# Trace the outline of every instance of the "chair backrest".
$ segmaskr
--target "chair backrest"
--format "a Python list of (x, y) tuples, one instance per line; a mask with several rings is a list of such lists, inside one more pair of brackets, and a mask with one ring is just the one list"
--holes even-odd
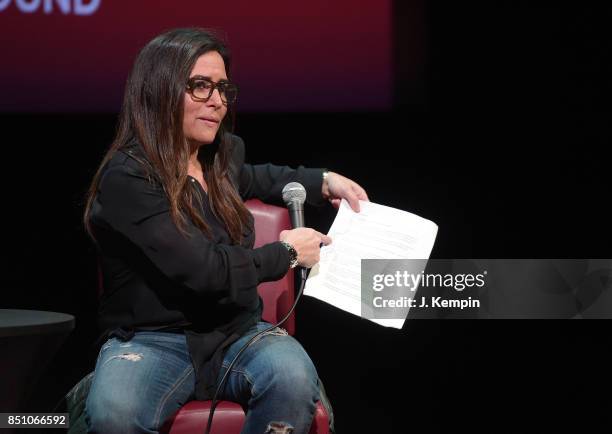
[[(255, 248), (278, 240), (279, 233), (283, 230), (291, 228), (288, 210), (282, 207), (266, 204), (254, 198), (244, 203), (254, 216), (255, 232)], [(258, 291), (264, 302), (263, 319), (271, 323), (275, 323), (283, 317), (290, 309), (294, 301), (294, 273), (290, 270), (284, 277), (277, 281), (261, 283), (258, 287)], [(293, 313), (283, 325), (289, 334), (295, 334), (295, 319)]]
[[(291, 228), (288, 210), (282, 207), (266, 204), (257, 199), (251, 199), (244, 203), (254, 216), (255, 232), (256, 236), (255, 247), (259, 247), (265, 244), (277, 241), (279, 233), (283, 230)], [(295, 299), (294, 290), (294, 273), (290, 271), (278, 281), (261, 283), (258, 287), (258, 291), (264, 302), (263, 319), (273, 324), (282, 318), (290, 309)], [(98, 259), (98, 299), (103, 295), (103, 277), (99, 257)], [(283, 325), (289, 334), (293, 335), (295, 331), (295, 319), (293, 313)]]

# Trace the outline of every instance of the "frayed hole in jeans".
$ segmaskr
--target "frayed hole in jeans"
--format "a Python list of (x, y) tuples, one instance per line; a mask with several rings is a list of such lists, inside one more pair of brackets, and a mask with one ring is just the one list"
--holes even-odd
[(103, 364), (104, 365), (114, 359), (120, 359), (127, 360), (133, 362), (137, 362), (143, 359), (143, 354), (139, 353), (124, 353), (124, 354), (113, 356), (106, 360)]
[(277, 327), (267, 332), (260, 335), (253, 341), (251, 345), (253, 344), (262, 338), (262, 337), (270, 335), (277, 336), (288, 336), (288, 332), (284, 329), (280, 327)]
[(119, 356), (118, 357), (126, 360), (133, 361), (139, 361), (141, 360), (143, 356), (142, 354), (132, 353), (126, 353)]
[(264, 434), (290, 434), (294, 432), (294, 427), (288, 423), (282, 422), (270, 422), (268, 425)]
[(267, 334), (271, 335), (286, 336), (288, 335), (288, 333), (284, 328), (280, 327), (276, 327), (268, 332), (269, 333), (265, 333), (267, 336)]

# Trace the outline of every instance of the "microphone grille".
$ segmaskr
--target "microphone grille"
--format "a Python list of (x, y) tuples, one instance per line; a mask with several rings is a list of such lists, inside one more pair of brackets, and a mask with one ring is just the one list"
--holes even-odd
[(287, 205), (293, 202), (297, 202), (301, 204), (305, 203), (306, 195), (306, 191), (303, 185), (297, 182), (291, 182), (286, 184), (282, 191), (282, 196), (283, 200)]

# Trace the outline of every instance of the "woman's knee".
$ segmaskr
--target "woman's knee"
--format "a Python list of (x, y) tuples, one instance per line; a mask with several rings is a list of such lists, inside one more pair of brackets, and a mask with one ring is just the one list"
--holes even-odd
[(318, 380), (315, 369), (305, 366), (299, 367), (280, 370), (273, 376), (271, 384), (275, 388), (276, 396), (288, 401), (299, 402), (316, 403), (319, 399), (319, 393)]
[[(178, 402), (183, 402), (193, 390), (193, 369), (187, 357), (177, 356), (176, 348), (180, 349), (180, 342), (175, 345), (170, 341), (174, 336), (146, 336), (139, 340), (137, 335), (133, 341), (126, 343), (110, 342), (101, 349), (89, 395), (86, 402), (86, 421), (91, 432), (101, 432), (148, 433), (157, 432), (159, 425)], [(142, 342), (144, 338), (149, 338), (150, 343)], [(168, 351), (158, 348), (160, 346), (168, 347)]]
[(273, 392), (275, 396), (292, 401), (297, 400), (317, 401), (319, 397), (318, 375), (314, 364), (299, 344), (295, 343), (287, 346), (285, 352), (281, 349), (270, 347), (270, 351), (263, 355), (259, 361), (253, 387), (255, 393)]
[(117, 433), (152, 433), (157, 432), (157, 428), (154, 424), (153, 415), (148, 408), (150, 406), (145, 397), (133, 394), (126, 390), (121, 392), (107, 388), (92, 388), (86, 402), (85, 410), (88, 433), (106, 433), (110, 434)]

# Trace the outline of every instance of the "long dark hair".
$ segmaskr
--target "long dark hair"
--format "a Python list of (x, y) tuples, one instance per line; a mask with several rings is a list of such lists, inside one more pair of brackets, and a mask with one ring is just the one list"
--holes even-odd
[[(196, 28), (173, 29), (156, 37), (141, 50), (135, 62), (127, 82), (116, 136), (97, 170), (87, 194), (84, 216), (84, 224), (89, 234), (94, 237), (90, 222), (90, 212), (97, 190), (103, 168), (116, 152), (135, 141), (142, 147), (146, 160), (142, 163), (150, 178), (160, 181), (169, 200), (171, 217), (181, 232), (185, 233), (186, 218), (190, 218), (196, 226), (210, 235), (210, 228), (193, 206), (193, 199), (201, 200), (193, 188), (188, 185), (188, 165), (191, 148), (183, 133), (183, 118), (186, 83), (198, 58), (207, 52), (216, 51), (222, 56), (229, 76), (230, 54), (224, 43), (211, 31)], [(209, 202), (213, 213), (224, 223), (232, 242), (239, 244), (246, 229), (251, 225), (250, 215), (228, 177), (231, 148), (231, 133), (234, 113), (230, 105), (213, 143), (201, 147), (198, 157), (203, 167), (208, 189)]]

